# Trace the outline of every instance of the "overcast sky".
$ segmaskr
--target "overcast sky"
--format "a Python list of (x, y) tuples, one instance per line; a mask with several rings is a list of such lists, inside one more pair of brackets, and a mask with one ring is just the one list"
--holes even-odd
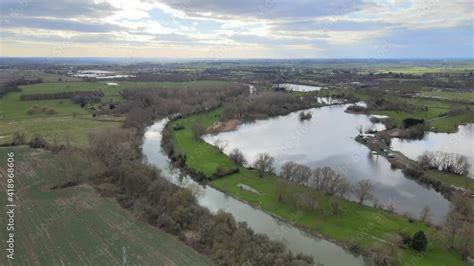
[(442, 0), (224, 0), (217, 1), (209, 0), (0, 0), (1, 32), (0, 56), (99, 57), (156, 57), (179, 58), (350, 58), (473, 58), (474, 28), (473, 22), (474, 1)]

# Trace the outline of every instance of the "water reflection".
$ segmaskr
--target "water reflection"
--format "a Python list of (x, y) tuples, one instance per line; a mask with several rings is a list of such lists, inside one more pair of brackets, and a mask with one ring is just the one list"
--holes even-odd
[(259, 210), (251, 207), (208, 186), (202, 187), (187, 176), (181, 175), (179, 171), (170, 166), (170, 162), (166, 155), (162, 153), (161, 146), (161, 132), (167, 121), (161, 120), (148, 128), (145, 133), (142, 151), (149, 163), (162, 169), (162, 174), (172, 182), (183, 187), (200, 188), (197, 198), (200, 205), (206, 207), (212, 212), (216, 212), (221, 209), (232, 214), (237, 221), (245, 222), (257, 233), (262, 233), (267, 235), (272, 240), (283, 242), (294, 253), (302, 253), (313, 256), (316, 262), (325, 265), (365, 265), (367, 264), (361, 256), (355, 256), (342, 248), (328, 241), (317, 238), (284, 222), (282, 222)]
[(303, 85), (287, 83), (284, 83), (280, 84), (275, 85), (282, 88), (284, 88), (289, 91), (307, 92), (312, 91), (318, 91), (322, 89), (322, 87), (317, 86)]
[(408, 157), (415, 160), (425, 151), (429, 151), (433, 152), (440, 151), (465, 155), (468, 159), (471, 165), (469, 173), (470, 178), (474, 178), (474, 124), (460, 125), (457, 133), (438, 133), (430, 132), (424, 136), (424, 138), (420, 140), (405, 140), (396, 138), (392, 140), (392, 148), (403, 153)]
[(266, 152), (275, 157), (277, 168), (287, 161), (294, 161), (312, 167), (318, 167), (329, 166), (343, 174), (353, 183), (363, 179), (369, 179), (373, 181), (376, 188), (375, 196), (380, 204), (393, 207), (395, 211), (401, 214), (408, 214), (417, 217), (424, 206), (429, 206), (433, 213), (433, 222), (440, 223), (449, 209), (449, 202), (439, 193), (405, 177), (402, 172), (391, 168), (389, 162), (384, 158), (371, 155), (370, 150), (366, 147), (356, 142), (354, 138), (358, 133), (359, 128), (365, 131), (369, 129), (376, 130), (384, 130), (384, 125), (371, 123), (368, 116), (344, 113), (347, 104), (310, 109), (313, 116), (311, 120), (300, 122), (298, 118), (298, 111), (287, 115), (242, 125), (235, 131), (205, 137), (206, 142), (213, 144), (217, 139), (227, 142), (227, 146), (224, 152), (229, 153), (232, 149), (237, 148), (243, 152), (249, 162), (254, 162), (259, 153)]

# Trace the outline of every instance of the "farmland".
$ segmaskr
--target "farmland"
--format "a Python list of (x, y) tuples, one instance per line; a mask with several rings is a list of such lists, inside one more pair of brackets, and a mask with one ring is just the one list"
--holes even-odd
[[(10, 142), (12, 135), (16, 132), (25, 133), (27, 140), (39, 135), (49, 141), (57, 141), (63, 144), (66, 140), (78, 146), (83, 146), (87, 144), (87, 136), (91, 129), (98, 128), (103, 128), (120, 127), (124, 118), (123, 116), (111, 116), (105, 115), (93, 117), (91, 112), (85, 108), (81, 108), (78, 104), (73, 104), (69, 99), (53, 100), (21, 101), (19, 96), (24, 95), (40, 93), (54, 93), (72, 91), (102, 91), (104, 95), (101, 100), (102, 102), (115, 101), (122, 101), (123, 99), (120, 95), (120, 91), (128, 88), (132, 89), (145, 88), (155, 89), (156, 88), (174, 88), (191, 87), (197, 85), (219, 86), (223, 82), (217, 81), (197, 81), (193, 82), (119, 82), (119, 86), (108, 86), (103, 82), (66, 82), (44, 83), (22, 86), (20, 92), (12, 92), (0, 99), (0, 144)], [(33, 114), (27, 114), (27, 110), (35, 105), (39, 110)], [(55, 114), (48, 114), (42, 111), (45, 108), (51, 108), (55, 110)]]
[[(50, 153), (40, 150), (35, 150), (24, 147), (14, 148), (0, 148), (0, 159), (5, 162), (7, 152), (14, 152), (16, 160), (16, 171), (17, 205), (15, 265), (45, 265), (68, 264), (74, 265), (83, 264), (117, 265), (122, 263), (123, 248), (125, 248), (129, 264), (146, 264), (207, 265), (211, 264), (209, 260), (181, 242), (177, 238), (151, 226), (139, 220), (116, 203), (113, 199), (101, 197), (91, 186), (86, 183), (79, 186), (58, 190), (48, 190), (50, 180), (48, 172), (55, 169), (44, 169), (44, 165), (52, 158)], [(1, 265), (9, 265), (4, 255), (0, 261)], [(6, 170), (3, 163), (0, 170), (4, 175)], [(5, 197), (2, 197), (0, 202), (5, 206)], [(6, 230), (2, 230), (1, 235), (4, 240)], [(2, 241), (3, 248), (6, 243)]]

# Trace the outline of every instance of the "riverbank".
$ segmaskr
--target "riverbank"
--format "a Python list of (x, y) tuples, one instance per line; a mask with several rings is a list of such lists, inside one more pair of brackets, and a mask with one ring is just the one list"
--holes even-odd
[(354, 139), (358, 142), (366, 146), (378, 156), (382, 156), (386, 158), (394, 168), (400, 169), (409, 177), (415, 179), (420, 182), (432, 186), (437, 191), (441, 193), (449, 200), (452, 193), (456, 191), (459, 191), (463, 193), (472, 193), (474, 190), (474, 183), (470, 182), (466, 187), (465, 179), (469, 177), (436, 170), (426, 170), (422, 169), (417, 161), (409, 158), (400, 152), (391, 150), (390, 146), (386, 144), (385, 136), (392, 138), (400, 137), (404, 133), (400, 133), (400, 129), (391, 129), (378, 132), (372, 135), (359, 135)]
[[(171, 122), (170, 126), (176, 123), (186, 126), (184, 130), (172, 131), (170, 137), (177, 153), (186, 154), (186, 166), (210, 176), (219, 167), (226, 169), (233, 167), (239, 167), (239, 172), (216, 180), (210, 180), (208, 184), (238, 199), (249, 203), (288, 222), (296, 224), (335, 242), (349, 247), (353, 250), (364, 253), (369, 246), (380, 239), (385, 239), (391, 234), (405, 233), (411, 235), (420, 230), (424, 231), (428, 236), (430, 247), (426, 253), (422, 254), (409, 249), (400, 248), (401, 256), (401, 264), (416, 261), (421, 265), (432, 265), (436, 264), (463, 265), (464, 263), (457, 254), (444, 248), (442, 238), (439, 230), (418, 222), (410, 221), (406, 218), (383, 210), (361, 205), (350, 201), (338, 198), (341, 212), (334, 215), (332, 209), (334, 199), (321, 193), (317, 195), (318, 208), (314, 210), (300, 209), (277, 200), (279, 178), (274, 175), (266, 175), (262, 178), (258, 178), (255, 170), (237, 166), (224, 154), (220, 152), (213, 146), (194, 138), (191, 131), (191, 124), (200, 123), (207, 128), (219, 119), (220, 109), (207, 113), (197, 114)], [(315, 193), (306, 188), (289, 184), (288, 187), (295, 188), (294, 192), (303, 193)], [(240, 188), (239, 184), (244, 184), (260, 192), (256, 193)]]

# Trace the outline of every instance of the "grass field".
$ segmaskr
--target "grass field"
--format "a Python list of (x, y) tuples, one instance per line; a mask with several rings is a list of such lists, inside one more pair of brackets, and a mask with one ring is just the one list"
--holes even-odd
[[(332, 214), (330, 198), (323, 194), (319, 195), (319, 208), (315, 210), (297, 210), (292, 206), (276, 201), (278, 176), (268, 175), (263, 178), (258, 178), (256, 171), (241, 167), (239, 173), (210, 182), (210, 185), (234, 197), (245, 201), (255, 206), (321, 234), (329, 238), (347, 244), (355, 240), (363, 249), (378, 238), (382, 239), (391, 233), (405, 232), (412, 234), (419, 230), (423, 230), (427, 233), (431, 246), (426, 254), (417, 253), (412, 250), (402, 249), (400, 266), (413, 261), (418, 265), (464, 265), (459, 256), (443, 248), (443, 242), (439, 237), (440, 233), (434, 229), (420, 223), (409, 223), (406, 218), (377, 209), (359, 205), (345, 200), (341, 200), (342, 215), (337, 216)], [(176, 150), (186, 154), (188, 166), (201, 171), (209, 175), (214, 172), (217, 166), (228, 167), (237, 166), (225, 155), (218, 152), (216, 148), (202, 141), (195, 140), (191, 133), (191, 125), (196, 122), (202, 123), (205, 127), (211, 125), (221, 110), (208, 113), (195, 115), (172, 122), (174, 124), (178, 123), (185, 126), (185, 130), (173, 131), (173, 138)], [(245, 184), (257, 190), (259, 194), (240, 189), (237, 184)], [(306, 188), (295, 186), (296, 191), (305, 192)]]
[[(104, 92), (104, 96), (101, 101), (114, 100), (121, 100), (120, 91), (127, 88), (180, 88), (198, 86), (219, 86), (226, 82), (220, 81), (207, 81), (180, 82), (118, 82), (119, 86), (107, 86), (105, 82), (67, 82), (43, 83), (25, 86), (22, 86), (20, 92), (12, 92), (0, 99), (0, 144), (11, 142), (12, 134), (18, 131), (26, 134), (27, 139), (39, 135), (49, 141), (55, 140), (62, 142), (67, 138), (70, 139), (71, 143), (78, 146), (83, 146), (87, 144), (87, 135), (92, 129), (97, 128), (118, 127), (122, 125), (123, 117), (116, 117), (102, 116), (94, 118), (90, 112), (73, 103), (69, 99), (59, 100), (20, 101), (20, 96), (24, 94), (43, 93), (52, 93), (70, 91), (93, 91), (100, 90)], [(41, 110), (44, 106), (56, 109), (56, 114), (49, 115), (41, 111), (37, 113), (32, 115), (27, 114), (27, 110), (35, 104)]]
[(406, 102), (418, 107), (425, 106), (429, 109), (425, 111), (419, 110), (415, 112), (393, 111), (371, 111), (371, 114), (384, 115), (391, 117), (397, 125), (401, 125), (402, 121), (407, 118), (411, 118), (424, 119), (430, 123), (431, 131), (438, 132), (455, 132), (458, 125), (464, 123), (474, 123), (474, 110), (466, 111), (466, 112), (454, 115), (444, 115), (454, 106), (458, 107), (462, 105), (442, 101), (427, 99), (418, 99), (398, 97), (396, 99)]
[(453, 185), (462, 188), (466, 188), (466, 183), (468, 184), (467, 188), (474, 192), (474, 181), (469, 178), (468, 177), (450, 173), (441, 171), (434, 170), (430, 170), (427, 174), (429, 177), (442, 183), (448, 186)]
[(421, 91), (421, 96), (430, 97), (439, 97), (445, 99), (452, 100), (467, 101), (474, 102), (474, 92), (467, 92), (447, 91), (423, 91), (422, 93)]
[[(47, 190), (49, 178), (46, 170), (40, 170), (51, 155), (47, 152), (21, 147), (9, 148), (0, 148), (0, 171), (3, 177), (6, 172), (6, 153), (11, 151), (15, 152), (16, 165), (16, 188), (15, 259), (13, 264), (3, 256), (0, 260), (0, 265), (121, 265), (123, 250), (125, 246), (129, 265), (211, 265), (210, 261), (171, 235), (138, 220), (120, 206), (112, 199), (103, 198), (89, 185), (84, 185), (53, 191)], [(6, 231), (2, 226), (1, 234), (2, 240), (2, 249), (5, 249)], [(6, 203), (6, 199), (3, 194), (0, 201), (3, 207)], [(6, 215), (2, 215), (2, 224), (6, 224)], [(5, 187), (5, 180), (2, 178), (2, 187)]]

